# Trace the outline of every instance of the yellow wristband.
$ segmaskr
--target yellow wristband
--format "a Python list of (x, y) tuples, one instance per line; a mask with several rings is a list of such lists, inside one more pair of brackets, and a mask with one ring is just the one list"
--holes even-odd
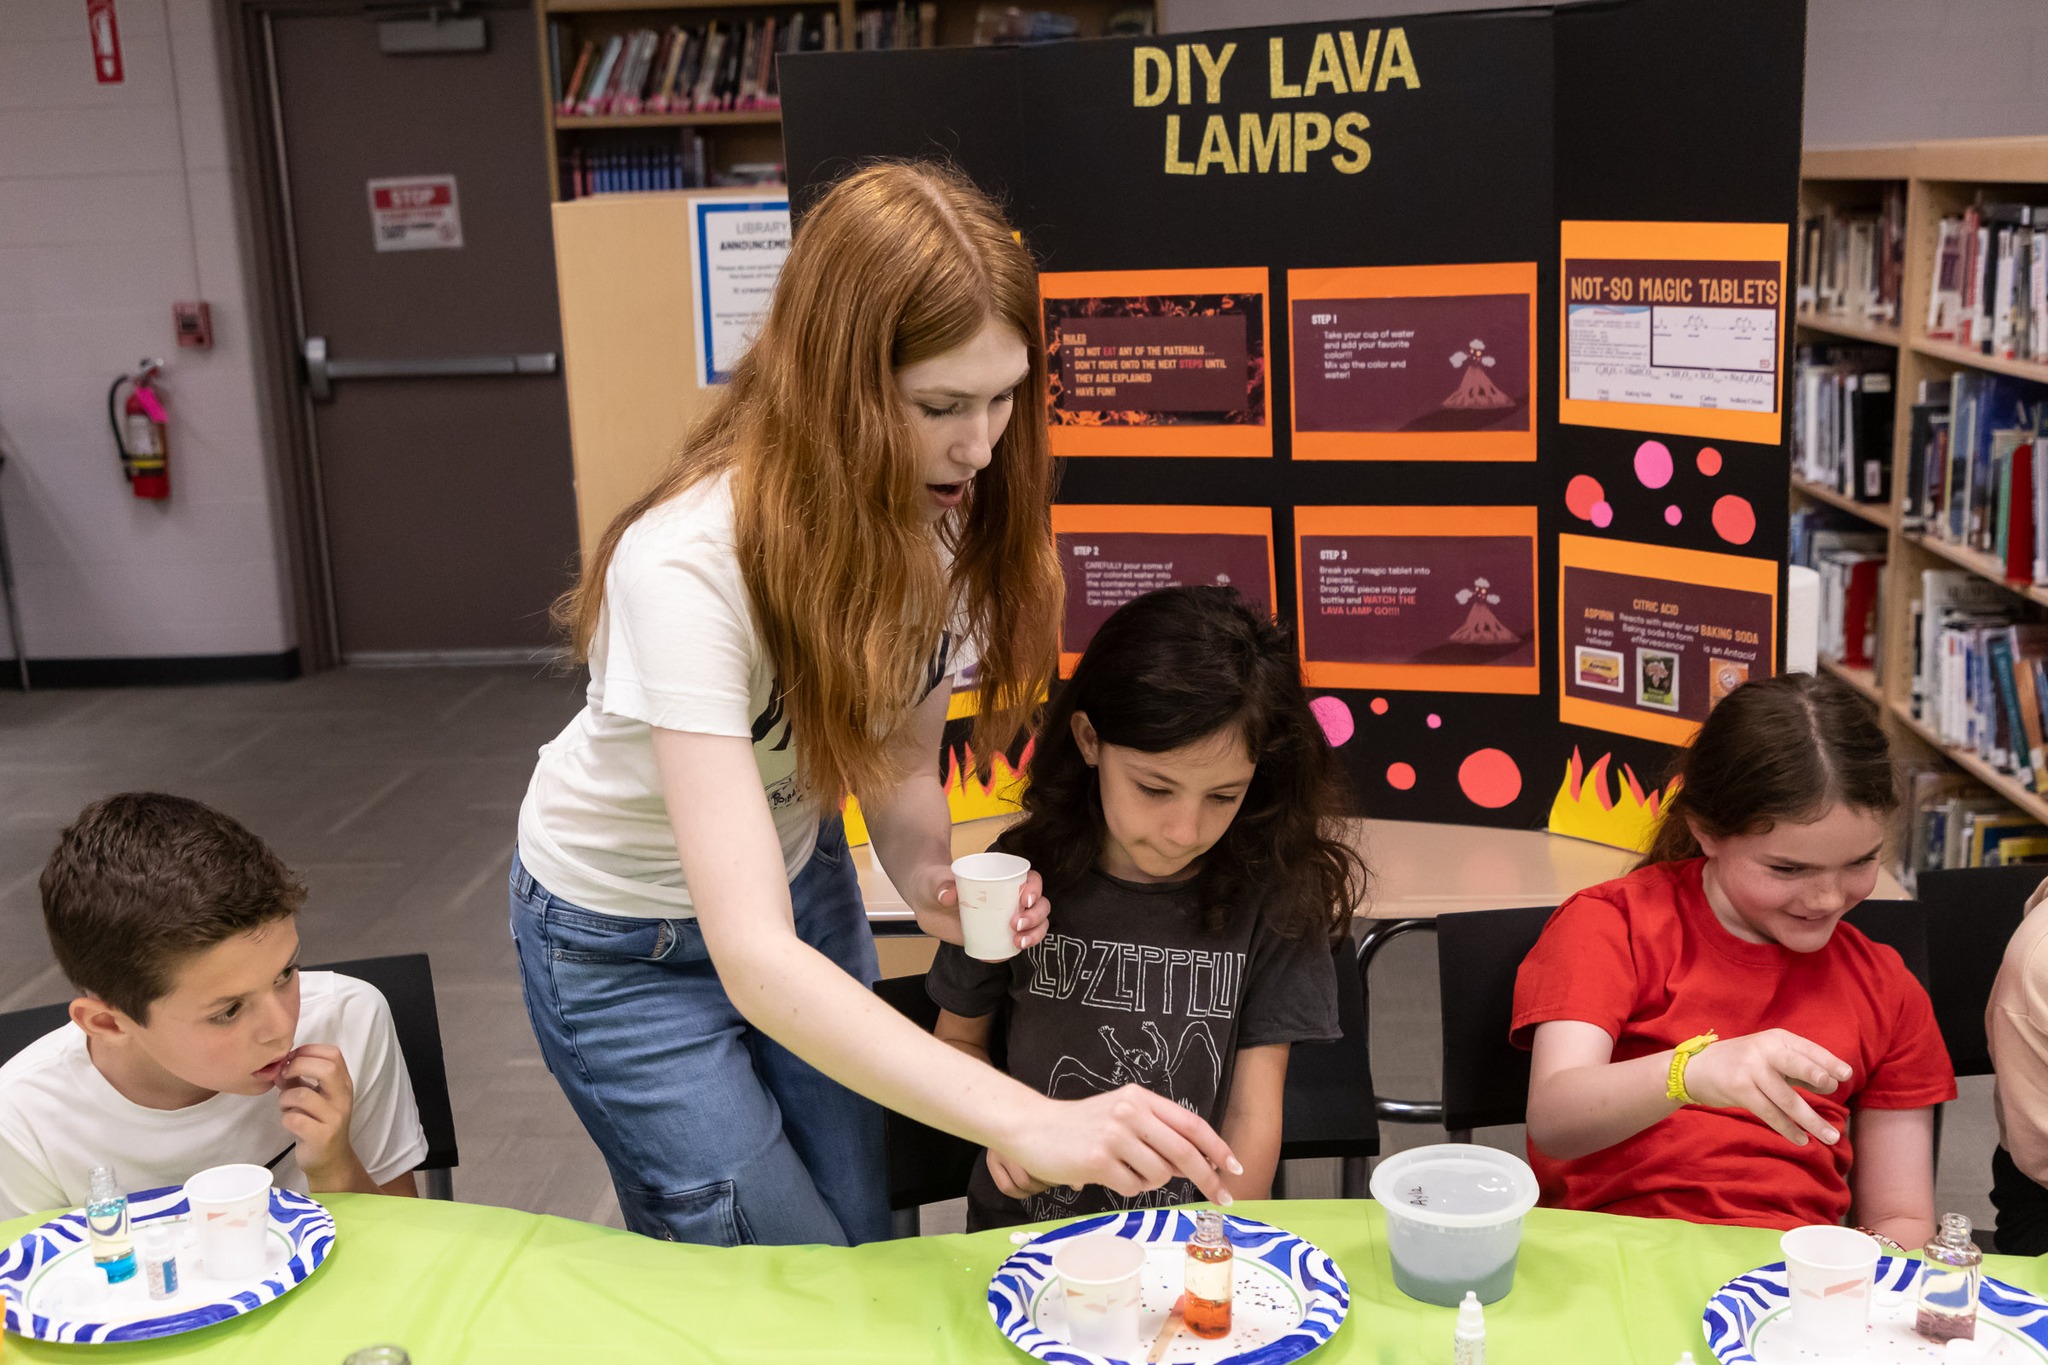
[(1677, 1045), (1670, 1065), (1666, 1094), (1668, 1098), (1681, 1104), (1691, 1104), (1695, 1102), (1685, 1087), (1684, 1074), (1689, 1060), (1719, 1038), (1713, 1031), (1693, 1037)]

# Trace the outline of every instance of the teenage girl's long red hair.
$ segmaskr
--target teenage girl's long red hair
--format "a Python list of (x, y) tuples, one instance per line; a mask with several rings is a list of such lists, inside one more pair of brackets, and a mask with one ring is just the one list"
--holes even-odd
[[(606, 574), (621, 534), (641, 515), (705, 478), (731, 470), (740, 566), (797, 742), (801, 781), (827, 803), (846, 792), (879, 794), (901, 778), (889, 747), (943, 631), (958, 621), (974, 641), (981, 659), (974, 750), (986, 762), (1018, 732), (1041, 693), (1056, 652), (1063, 588), (1048, 524), (1053, 470), (1042, 416), (1046, 378), (1035, 265), (989, 198), (955, 171), (926, 164), (883, 163), (834, 185), (802, 219), (762, 330), (663, 478), (613, 520), (575, 587), (556, 605), (579, 660), (586, 659), (602, 608)], [(897, 392), (895, 371), (963, 345), (992, 320), (1014, 329), (1029, 355), (1029, 370), (1002, 438), (942, 532), (953, 555), (950, 577), (933, 534), (911, 407)]]

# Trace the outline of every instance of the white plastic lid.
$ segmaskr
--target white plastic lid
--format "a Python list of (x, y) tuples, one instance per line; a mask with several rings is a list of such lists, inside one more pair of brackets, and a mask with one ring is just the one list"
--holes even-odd
[(1468, 1290), (1459, 1305), (1456, 1326), (1456, 1333), (1469, 1335), (1484, 1334), (1484, 1317), (1483, 1308), (1475, 1291)]
[[(1383, 1159), (1370, 1176), (1370, 1193), (1391, 1214), (1439, 1227), (1472, 1228), (1492, 1227), (1521, 1218), (1535, 1205), (1539, 1192), (1535, 1175), (1526, 1162), (1509, 1153), (1476, 1144), (1448, 1143), (1411, 1148)], [(1500, 1207), (1477, 1212), (1455, 1212), (1416, 1203), (1411, 1194), (1418, 1179), (1426, 1179), (1431, 1171), (1495, 1175), (1504, 1178), (1508, 1187)]]

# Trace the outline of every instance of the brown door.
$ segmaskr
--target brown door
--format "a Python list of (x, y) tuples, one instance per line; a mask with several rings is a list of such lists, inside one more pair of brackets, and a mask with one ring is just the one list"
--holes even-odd
[(530, 7), (484, 9), (485, 51), (384, 54), (373, 13), (273, 11), (266, 17), (290, 258), (296, 268), (297, 312), (326, 570), (340, 656), (357, 662), (527, 655), (550, 641), (546, 609), (573, 567), (576, 539), (565, 397), (555, 357), (560, 347), (534, 20)]

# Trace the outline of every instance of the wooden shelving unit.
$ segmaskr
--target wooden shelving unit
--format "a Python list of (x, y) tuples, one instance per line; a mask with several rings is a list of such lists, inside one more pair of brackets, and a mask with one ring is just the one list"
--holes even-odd
[(1895, 347), (1900, 345), (1903, 338), (1898, 327), (1872, 323), (1835, 314), (1800, 311), (1795, 315), (1795, 323), (1799, 328), (1837, 338)]
[(1875, 701), (1901, 751), (1950, 763), (2018, 809), (2048, 824), (2048, 800), (1976, 755), (1943, 744), (1934, 729), (1911, 714), (1913, 646), (1909, 627), (1923, 569), (1959, 567), (2006, 588), (2016, 598), (2048, 608), (2048, 588), (2009, 582), (1995, 557), (1901, 527), (1911, 431), (1911, 412), (1921, 381), (1942, 379), (1965, 367), (2048, 383), (2048, 365), (1999, 359), (1924, 335), (1938, 222), (1971, 202), (1980, 189), (2037, 203), (2048, 202), (2048, 138), (1999, 138), (1807, 151), (1802, 161), (1801, 212), (1829, 203), (1847, 207), (1874, 206), (1885, 185), (1905, 185), (1906, 233), (1900, 327), (1875, 326), (1860, 319), (1800, 312), (1793, 321), (1806, 337), (1838, 339), (1894, 347), (1898, 356), (1894, 387), (1893, 503), (1888, 507), (1860, 504), (1828, 489), (1793, 480), (1791, 500), (1826, 504), (1887, 531), (1889, 570), (1879, 609), (1878, 669), (1851, 669), (1824, 659), (1821, 666)]
[[(633, 131), (689, 130), (705, 137), (711, 171), (721, 172), (738, 163), (782, 162), (781, 114), (777, 108), (715, 113), (670, 113), (627, 116), (560, 115), (554, 101), (549, 39), (551, 21), (565, 25), (565, 64), (573, 69), (582, 42), (642, 28), (700, 24), (709, 20), (750, 20), (780, 14), (837, 15), (841, 47), (851, 45), (859, 15), (871, 9), (895, 10), (896, 6), (861, 0), (619, 0), (534, 0), (540, 43), (540, 84), (545, 113), (549, 181), (553, 199), (563, 200), (562, 165), (571, 147)], [(1134, 5), (1124, 0), (1043, 0), (1036, 6), (1070, 14), (1078, 21), (1081, 37), (1100, 36), (1110, 15), (1133, 8), (1150, 8), (1155, 32), (1159, 27), (1157, 5)], [(976, 18), (985, 0), (938, 0), (938, 40), (943, 47), (973, 42)]]
[(1833, 489), (1802, 479), (1795, 475), (1792, 481), (1793, 491), (1798, 495), (1830, 506), (1882, 528), (1890, 528), (1896, 519), (1894, 509), (1888, 504), (1859, 502)]

